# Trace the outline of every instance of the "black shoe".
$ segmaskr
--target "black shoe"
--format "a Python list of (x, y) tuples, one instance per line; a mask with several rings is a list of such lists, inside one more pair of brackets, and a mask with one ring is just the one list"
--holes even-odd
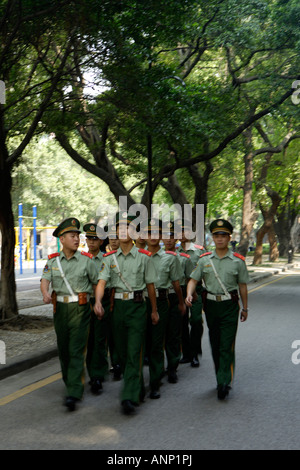
[(180, 360), (179, 363), (182, 364), (188, 363), (191, 362), (190, 358), (186, 357), (183, 356)]
[(99, 394), (102, 389), (102, 383), (100, 379), (94, 378), (95, 379), (91, 379), (90, 383), (91, 387), (91, 392), (94, 394)]
[(121, 405), (122, 405), (123, 412), (128, 415), (134, 413), (135, 411), (135, 407), (131, 400), (124, 400)]
[(80, 400), (79, 399), (71, 396), (67, 396), (69, 397), (66, 397), (65, 405), (69, 410), (70, 411), (75, 411), (76, 407), (76, 403)]
[(121, 366), (117, 364), (117, 365), (114, 366), (113, 371), (113, 376), (114, 380), (120, 380), (121, 378), (122, 373), (121, 368)]
[(149, 397), (152, 399), (158, 399), (160, 398), (160, 394), (158, 390), (152, 390), (150, 393)]
[(172, 371), (168, 371), (168, 382), (171, 383), (177, 383), (178, 379), (177, 374), (175, 370), (170, 370)]
[(191, 362), (191, 367), (194, 367), (195, 368), (200, 366), (200, 364), (197, 356), (193, 357), (193, 358)]
[(217, 390), (218, 399), (220, 400), (224, 400), (229, 393), (230, 388), (231, 387), (226, 384), (221, 384), (223, 385), (218, 385)]

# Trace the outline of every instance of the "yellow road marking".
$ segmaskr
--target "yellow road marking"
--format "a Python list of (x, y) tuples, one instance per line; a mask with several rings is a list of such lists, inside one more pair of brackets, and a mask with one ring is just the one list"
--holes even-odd
[(284, 276), (283, 276), (274, 280), (270, 281), (259, 286), (248, 291), (248, 293), (251, 293), (255, 291), (268, 285), (278, 281), (288, 276), (286, 275)]
[(17, 399), (34, 391), (54, 382), (62, 378), (61, 372), (51, 376), (47, 378), (34, 383), (19, 390), (7, 396), (0, 399), (0, 406), (6, 405), (7, 404)]

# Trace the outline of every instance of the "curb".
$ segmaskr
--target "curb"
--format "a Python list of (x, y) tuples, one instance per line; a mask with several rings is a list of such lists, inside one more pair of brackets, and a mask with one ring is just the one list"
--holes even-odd
[(286, 271), (287, 270), (292, 268), (296, 266), (293, 264), (288, 264), (283, 267), (279, 268), (276, 268), (271, 271), (262, 272), (258, 273), (250, 273), (251, 280), (250, 281), (248, 284), (255, 283), (259, 281), (272, 276)]
[(40, 351), (31, 355), (21, 355), (15, 358), (8, 360), (6, 365), (0, 367), (0, 380), (19, 373), (38, 365), (58, 356), (57, 346), (53, 347)]

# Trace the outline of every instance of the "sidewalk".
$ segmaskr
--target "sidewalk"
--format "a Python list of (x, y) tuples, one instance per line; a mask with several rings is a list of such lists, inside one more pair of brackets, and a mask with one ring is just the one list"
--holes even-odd
[[(12, 331), (0, 329), (0, 340), (5, 342), (6, 348), (6, 364), (0, 364), (0, 380), (6, 377), (13, 375), (37, 365), (57, 356), (56, 337), (53, 326), (49, 326), (49, 328), (27, 331)], [(274, 275), (286, 272), (290, 269), (300, 267), (300, 254), (296, 254), (292, 264), (287, 264), (285, 259), (275, 263), (270, 263), (267, 256), (263, 256), (263, 264), (257, 267), (251, 265), (253, 258), (248, 256), (246, 260), (251, 280), (248, 286), (250, 289), (257, 283)], [(52, 318), (52, 305), (43, 305), (41, 294), (39, 289), (35, 289), (20, 292), (16, 292), (20, 315), (34, 315)]]

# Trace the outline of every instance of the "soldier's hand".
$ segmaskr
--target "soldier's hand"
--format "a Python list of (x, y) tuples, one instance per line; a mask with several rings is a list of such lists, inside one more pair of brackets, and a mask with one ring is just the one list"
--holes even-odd
[(241, 322), (242, 322), (246, 321), (248, 316), (248, 312), (247, 312), (243, 310), (241, 310), (240, 318)]
[(101, 303), (102, 302), (97, 302), (96, 304), (95, 302), (94, 308), (94, 312), (98, 319), (101, 320), (103, 317), (105, 312), (103, 307)]
[(155, 311), (151, 313), (151, 316), (152, 324), (155, 325), (159, 322), (159, 315), (157, 311)]
[(188, 295), (185, 300), (185, 303), (188, 307), (192, 307), (193, 297), (192, 295)]
[(43, 301), (45, 304), (49, 304), (52, 303), (52, 299), (51, 295), (47, 292), (48, 293), (44, 293), (43, 296)]

